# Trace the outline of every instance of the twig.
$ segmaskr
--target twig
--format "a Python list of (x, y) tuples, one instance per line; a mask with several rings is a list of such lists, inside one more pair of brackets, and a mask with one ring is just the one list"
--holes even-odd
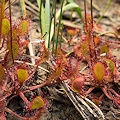
[(96, 118), (97, 118), (97, 115), (90, 107), (84, 100), (81, 96), (80, 94), (80, 96), (76, 95), (75, 98), (85, 106), (86, 106), (87, 110), (89, 110), (90, 113)]
[[(36, 68), (37, 64), (36, 66), (35, 64), (22, 61), (15, 60), (15, 62), (20, 63), (24, 63), (28, 65), (35, 66)], [(49, 73), (50, 72), (46, 69), (40, 66), (38, 66), (39, 69), (44, 70), (44, 71)]]
[(32, 8), (38, 12), (40, 12), (39, 8), (37, 7), (33, 4), (27, 0), (25, 0), (26, 5), (27, 4)]
[[(88, 113), (89, 111), (91, 115), (92, 114), (96, 119), (101, 120), (105, 120), (105, 118), (101, 110), (99, 109), (101, 108), (99, 108), (91, 101), (87, 98), (82, 96), (83, 95), (79, 95), (79, 96), (69, 89), (69, 86), (63, 81), (61, 85), (62, 85), (67, 95), (75, 107), (82, 116), (84, 119), (85, 120), (90, 120), (90, 116), (89, 118)], [(84, 107), (82, 107), (83, 104)], [(95, 110), (97, 111), (94, 111)]]
[(30, 7), (32, 6), (26, 6), (27, 9), (33, 13), (38, 17), (39, 17), (39, 13), (37, 12), (32, 8)]
[(68, 84), (63, 81), (61, 85), (64, 89), (67, 95), (75, 107), (82, 116), (84, 120), (90, 120), (87, 115), (86, 115), (84, 111), (86, 111), (84, 109), (79, 103), (74, 96), (72, 91), (70, 91), (69, 87), (66, 85)]
[(88, 104), (96, 110), (99, 115), (99, 120), (105, 120), (105, 118), (101, 110), (99, 110), (101, 109), (97, 107), (92, 101), (87, 98), (83, 96), (81, 96)]

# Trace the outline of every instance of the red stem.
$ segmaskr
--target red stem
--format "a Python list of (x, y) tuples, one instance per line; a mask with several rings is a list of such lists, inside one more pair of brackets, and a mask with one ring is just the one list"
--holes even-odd
[(91, 91), (95, 89), (95, 87), (92, 87), (88, 89), (85, 93), (85, 95), (87, 95), (91, 92), (93, 92)]
[(113, 93), (116, 97), (120, 97), (120, 95), (117, 93), (115, 93), (117, 92), (112, 89), (109, 89), (109, 91)]
[(104, 94), (102, 94), (99, 98), (99, 99), (101, 102), (104, 96)]
[(2, 101), (11, 95), (11, 93), (7, 93), (7, 94), (1, 97), (0, 100), (1, 101)]
[(29, 92), (29, 91), (34, 90), (38, 88), (40, 88), (48, 84), (46, 83), (48, 82), (45, 82), (39, 85), (34, 86), (27, 88), (30, 90), (26, 90), (22, 92), (24, 93)]
[(1, 39), (1, 34), (0, 36), (0, 40), (1, 44), (0, 42), (1, 45), (0, 50), (2, 49), (4, 44), (4, 40), (3, 39), (5, 38)]
[(6, 120), (5, 114), (4, 111), (1, 111), (0, 114), (0, 119), (2, 120)]
[(9, 113), (14, 115), (23, 120), (27, 120), (27, 118), (21, 116), (9, 109), (10, 108), (5, 107), (5, 111)]
[(94, 29), (93, 22), (93, 13), (92, 4), (92, 0), (91, 1), (91, 38), (93, 45), (94, 49), (93, 47), (93, 52), (95, 53), (93, 53), (95, 57), (96, 60), (97, 58), (97, 57), (95, 49), (95, 45), (93, 32), (93, 27)]
[(91, 23), (93, 29), (93, 15), (92, 4), (92, 0), (91, 1)]
[(107, 97), (111, 100), (113, 100), (113, 97), (108, 94), (106, 89), (108, 88), (102, 88), (102, 90)]
[(11, 11), (11, 4), (10, 0), (8, 0), (9, 5), (9, 9), (10, 19), (10, 45), (11, 49), (10, 47), (11, 51), (12, 61), (14, 64), (14, 59), (12, 46), (12, 24)]
[(25, 82), (31, 78), (35, 73), (38, 66), (39, 65), (37, 65), (32, 73), (28, 76), (24, 82)]
[(4, 1), (1, 1), (0, 6), (0, 43), (1, 41), (1, 36), (2, 28), (2, 24), (3, 14), (5, 14), (1, 12), (3, 12), (3, 7)]
[(19, 95), (26, 104), (27, 105), (30, 110), (31, 108), (31, 104), (29, 100), (28, 102), (28, 100), (24, 94), (24, 93), (20, 91), (19, 94)]
[(8, 80), (8, 77), (6, 77), (4, 84), (3, 84), (1, 92), (3, 93), (5, 91)]

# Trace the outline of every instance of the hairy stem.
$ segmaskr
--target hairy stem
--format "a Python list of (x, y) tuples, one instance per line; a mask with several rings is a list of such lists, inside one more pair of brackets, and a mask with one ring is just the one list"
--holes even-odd
[(47, 85), (47, 82), (45, 82), (39, 85), (33, 86), (28, 88), (28, 90), (23, 91), (23, 93), (30, 92), (28, 91), (34, 90), (38, 88), (40, 88)]
[(14, 64), (14, 59), (12, 46), (12, 24), (11, 11), (11, 4), (10, 0), (8, 1), (9, 5), (9, 9), (10, 19), (10, 47), (11, 51), (12, 61)]
[(93, 29), (93, 15), (92, 4), (92, 0), (91, 1), (91, 23)]
[(85, 95), (87, 95), (95, 89), (95, 87), (92, 87), (88, 89), (85, 93)]
[(107, 97), (111, 100), (113, 100), (113, 97), (109, 95), (106, 89), (108, 88), (102, 88), (102, 90)]
[(31, 108), (31, 104), (26, 97), (23, 92), (22, 93), (20, 90), (19, 95), (26, 104), (27, 105), (30, 110)]
[(10, 108), (5, 107), (5, 111), (16, 116), (17, 117), (23, 120), (27, 120), (27, 118), (21, 116), (9, 109)]
[(111, 94), (112, 92), (115, 96), (120, 98), (120, 95), (117, 93), (115, 93), (117, 92), (112, 89), (109, 89), (110, 92), (111, 90)]

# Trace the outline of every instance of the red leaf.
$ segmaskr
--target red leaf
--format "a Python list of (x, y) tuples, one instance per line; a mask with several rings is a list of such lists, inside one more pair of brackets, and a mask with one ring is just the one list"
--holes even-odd
[(51, 84), (56, 82), (59, 77), (60, 77), (62, 73), (62, 69), (63, 67), (62, 62), (56, 69), (55, 71), (51, 73), (47, 81), (46, 80), (47, 85)]
[(72, 80), (72, 86), (71, 86), (74, 91), (76, 92), (80, 92), (82, 88), (84, 85), (84, 81), (86, 80), (82, 77), (78, 77), (80, 78), (76, 78), (73, 82)]
[(72, 77), (77, 73), (78, 69), (78, 62), (76, 58), (72, 57), (71, 59), (70, 57), (70, 64), (71, 68), (69, 72), (70, 72), (69, 78), (70, 77)]
[(97, 46), (99, 44), (100, 40), (101, 39), (97, 36), (94, 37), (95, 46)]
[(40, 44), (40, 51), (41, 55), (40, 58), (37, 63), (39, 64), (39, 65), (48, 60), (49, 56), (49, 54), (44, 42)]

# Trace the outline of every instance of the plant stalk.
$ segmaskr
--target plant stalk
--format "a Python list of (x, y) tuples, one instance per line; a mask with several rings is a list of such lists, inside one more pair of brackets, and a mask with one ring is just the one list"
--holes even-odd
[(12, 62), (14, 65), (14, 59), (12, 46), (12, 23), (11, 10), (11, 2), (12, 1), (8, 0), (9, 8), (10, 20), (10, 46), (11, 52)]

